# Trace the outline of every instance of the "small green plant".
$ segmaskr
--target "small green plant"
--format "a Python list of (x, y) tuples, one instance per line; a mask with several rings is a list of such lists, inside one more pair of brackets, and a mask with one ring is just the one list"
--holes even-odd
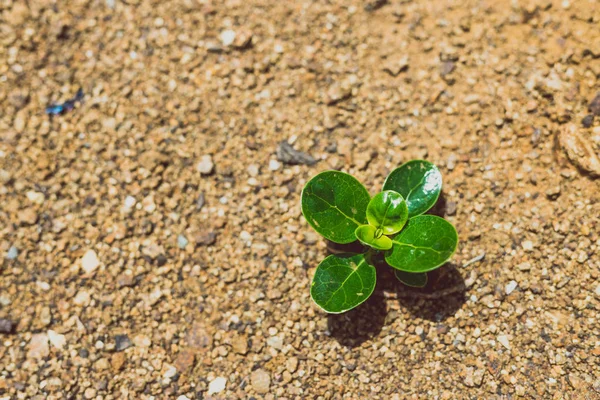
[(326, 239), (339, 244), (347, 244), (359, 240), (364, 246), (365, 252), (357, 254), (330, 255), (320, 263), (314, 275), (311, 287), (311, 297), (320, 308), (329, 313), (341, 313), (356, 307), (369, 298), (375, 288), (376, 278), (375, 265), (380, 259), (395, 269), (395, 276), (407, 286), (422, 287), (427, 283), (427, 272), (434, 270), (448, 261), (457, 248), (458, 238), (456, 230), (452, 224), (440, 217), (432, 215), (423, 215), (437, 202), (442, 186), (442, 177), (438, 168), (430, 162), (419, 160), (412, 160), (392, 171), (384, 183), (383, 191), (371, 198), (366, 188), (351, 175), (337, 171), (325, 171), (312, 178), (303, 189), (301, 199), (303, 215), (311, 226)]

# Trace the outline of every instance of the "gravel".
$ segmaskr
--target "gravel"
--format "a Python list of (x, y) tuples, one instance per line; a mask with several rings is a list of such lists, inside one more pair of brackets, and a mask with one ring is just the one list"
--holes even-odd
[[(76, 1), (46, 2), (8, 0), (1, 3), (0, 40), (0, 233), (0, 397), (19, 399), (88, 398), (159, 399), (330, 399), (597, 398), (600, 394), (597, 315), (600, 307), (598, 138), (600, 134), (598, 111), (600, 21), (586, 2), (556, 2), (545, 4), (458, 2), (448, 9), (433, 1), (270, 2), (266, 1)], [(456, 225), (461, 241), (451, 263), (433, 275), (427, 289), (406, 289), (382, 269), (373, 298), (348, 314), (327, 316), (312, 303), (309, 286), (316, 266), (333, 248), (313, 231), (301, 215), (299, 196), (306, 181), (323, 170), (336, 169), (354, 174), (374, 195), (389, 172), (407, 160), (419, 158), (436, 162), (444, 175), (444, 193), (434, 211)], [(50, 117), (43, 112), (49, 104), (68, 101), (81, 87), (86, 96), (70, 111)]]

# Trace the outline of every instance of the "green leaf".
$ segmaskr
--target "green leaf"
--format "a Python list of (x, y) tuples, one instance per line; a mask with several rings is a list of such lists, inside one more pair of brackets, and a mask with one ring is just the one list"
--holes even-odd
[(377, 228), (382, 230), (385, 235), (390, 235), (399, 232), (405, 224), (408, 218), (408, 211), (407, 204), (401, 194), (392, 190), (388, 190), (380, 193), (373, 197), (370, 201), (367, 208), (366, 215), (369, 224)]
[(369, 193), (361, 183), (349, 174), (337, 171), (325, 171), (312, 178), (304, 187), (301, 198), (302, 212), (309, 224), (320, 234), (331, 241), (342, 244), (350, 243), (356, 240), (355, 231), (358, 226), (366, 223), (366, 211), (370, 198)]
[(376, 228), (371, 225), (362, 225), (357, 228), (355, 232), (356, 236), (360, 242), (373, 248), (379, 250), (388, 250), (392, 248), (392, 242), (390, 238), (384, 235), (382, 231)]
[(320, 263), (313, 277), (310, 294), (313, 300), (320, 308), (329, 313), (341, 313), (356, 307), (369, 298), (375, 288), (376, 278), (375, 267), (369, 264), (364, 254), (351, 255), (344, 254), (342, 255), (330, 255)]
[(410, 273), (403, 271), (395, 270), (395, 275), (398, 280), (404, 284), (411, 287), (415, 287), (422, 288), (427, 284), (428, 278), (426, 273)]
[(409, 214), (409, 218), (422, 214), (429, 210), (437, 201), (442, 188), (442, 176), (438, 168), (433, 164), (429, 162), (421, 160), (412, 160), (399, 167), (390, 173), (386, 179), (383, 186), (383, 190), (392, 190), (401, 194), (407, 203)]
[(399, 234), (392, 238), (393, 248), (386, 252), (385, 259), (390, 266), (400, 270), (413, 273), (430, 271), (437, 268), (449, 260), (456, 249), (458, 241), (458, 236), (456, 230), (452, 224), (440, 217), (432, 215), (422, 215), (410, 219), (403, 230)]

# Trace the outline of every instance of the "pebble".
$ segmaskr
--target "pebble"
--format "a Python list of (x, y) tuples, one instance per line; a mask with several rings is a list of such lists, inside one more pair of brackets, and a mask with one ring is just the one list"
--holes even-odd
[(211, 396), (209, 395), (217, 394), (225, 390), (227, 379), (223, 377), (218, 377), (214, 379), (209, 383), (209, 385), (207, 395)]
[(216, 239), (216, 235), (214, 232), (210, 231), (201, 231), (194, 235), (194, 240), (197, 246), (198, 245), (211, 245), (215, 243)]
[(11, 320), (4, 318), (0, 318), (0, 333), (7, 334), (13, 333), (15, 326), (15, 325)]
[(163, 375), (163, 378), (168, 379), (174, 378), (177, 374), (177, 370), (176, 367), (169, 365), (168, 365)]
[(177, 244), (180, 249), (184, 249), (188, 244), (189, 243), (187, 239), (184, 235), (180, 234), (177, 238)]
[(263, 369), (259, 369), (252, 372), (250, 379), (251, 385), (255, 391), (259, 394), (265, 394), (269, 392), (271, 380), (269, 373)]
[(213, 172), (214, 166), (211, 155), (203, 155), (200, 161), (197, 165), (197, 171), (201, 173), (203, 175), (209, 175)]
[(28, 358), (40, 359), (45, 357), (49, 355), (49, 346), (48, 335), (45, 333), (36, 333), (38, 334), (33, 334), (29, 343), (27, 355)]
[(223, 30), (220, 35), (220, 39), (222, 43), (225, 47), (229, 46), (234, 43), (236, 37), (236, 33), (232, 30)]
[(32, 203), (40, 205), (44, 203), (45, 198), (43, 193), (32, 191), (28, 191), (26, 195), (27, 195), (27, 197)]
[(510, 350), (511, 347), (510, 344), (508, 337), (505, 335), (499, 335), (497, 338), (498, 342), (507, 349)]
[(271, 171), (275, 171), (280, 169), (281, 167), (281, 163), (278, 161), (273, 159), (269, 161), (269, 168)]
[(84, 271), (88, 274), (94, 272), (98, 268), (100, 264), (100, 260), (99, 260), (95, 251), (90, 249), (91, 250), (87, 250), (81, 260), (81, 266)]
[(283, 341), (281, 337), (277, 336), (272, 336), (267, 339), (267, 345), (277, 350), (281, 350), (283, 347)]
[(52, 345), (53, 346), (59, 350), (62, 350), (66, 344), (66, 337), (63, 335), (58, 333), (53, 330), (48, 330), (47, 335), (47, 336), (49, 340)]
[(298, 358), (296, 357), (290, 357), (286, 359), (286, 364), (285, 362), (286, 369), (288, 372), (293, 373), (297, 370), (298, 364)]
[(76, 305), (83, 306), (88, 306), (90, 302), (91, 298), (89, 293), (88, 292), (84, 290), (80, 290), (76, 295), (73, 301)]
[(121, 334), (115, 336), (115, 350), (118, 351), (122, 351), (132, 346), (132, 343), (128, 336), (129, 335)]
[(232, 348), (235, 353), (239, 354), (244, 355), (248, 353), (248, 341), (246, 337), (245, 336), (237, 335), (232, 341)]
[(294, 165), (314, 165), (317, 161), (313, 157), (306, 153), (299, 151), (295, 150), (287, 141), (280, 142), (276, 153), (277, 159), (285, 164)]
[(527, 240), (522, 243), (522, 246), (525, 251), (532, 251), (534, 248), (533, 242), (529, 240)]
[(6, 255), (6, 258), (10, 260), (13, 260), (17, 258), (19, 253), (17, 247), (13, 246), (11, 246), (8, 251)]
[(38, 216), (34, 209), (30, 208), (28, 208), (18, 212), (18, 218), (21, 223), (21, 224), (28, 225), (33, 225), (37, 222)]
[(517, 287), (518, 285), (516, 281), (512, 280), (505, 286), (505, 291), (506, 295), (510, 295)]

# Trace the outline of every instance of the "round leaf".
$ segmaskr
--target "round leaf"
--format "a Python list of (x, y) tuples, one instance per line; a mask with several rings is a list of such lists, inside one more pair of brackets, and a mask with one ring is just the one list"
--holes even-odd
[(429, 162), (421, 160), (413, 160), (404, 164), (393, 171), (389, 174), (384, 183), (383, 190), (392, 190), (401, 194), (404, 198), (407, 204), (409, 213), (409, 218), (422, 214), (429, 210), (437, 201), (442, 188), (442, 177), (438, 168), (433, 164)]
[(376, 237), (377, 233), (377, 228), (370, 225), (362, 225), (357, 228), (355, 232), (356, 236), (360, 242), (373, 248), (379, 250), (388, 250), (392, 248), (392, 242), (390, 238), (386, 236), (381, 233), (379, 238)]
[(404, 284), (411, 287), (416, 287), (420, 288), (425, 286), (427, 284), (428, 278), (426, 273), (410, 273), (403, 271), (395, 270), (395, 275), (398, 280)]
[(303, 215), (312, 227), (320, 234), (331, 241), (342, 244), (350, 243), (356, 240), (355, 231), (358, 226), (366, 223), (366, 209), (370, 199), (369, 193), (361, 183), (349, 174), (337, 171), (325, 171), (312, 178), (303, 189), (301, 199)]
[(375, 268), (367, 262), (364, 254), (352, 255), (330, 255), (320, 263), (314, 275), (311, 287), (311, 297), (318, 306), (328, 313), (341, 313), (356, 307), (369, 298), (375, 288), (376, 278)]
[(402, 195), (397, 192), (391, 190), (387, 190), (378, 194), (371, 199), (368, 205), (366, 215), (369, 224), (382, 230), (385, 235), (390, 235), (399, 232), (405, 224), (408, 218), (408, 210), (407, 205)]
[(454, 226), (442, 218), (432, 215), (422, 215), (410, 219), (403, 230), (392, 239), (393, 248), (386, 252), (385, 259), (390, 266), (400, 270), (413, 273), (430, 271), (437, 268), (449, 260), (456, 249), (458, 241), (458, 236)]

